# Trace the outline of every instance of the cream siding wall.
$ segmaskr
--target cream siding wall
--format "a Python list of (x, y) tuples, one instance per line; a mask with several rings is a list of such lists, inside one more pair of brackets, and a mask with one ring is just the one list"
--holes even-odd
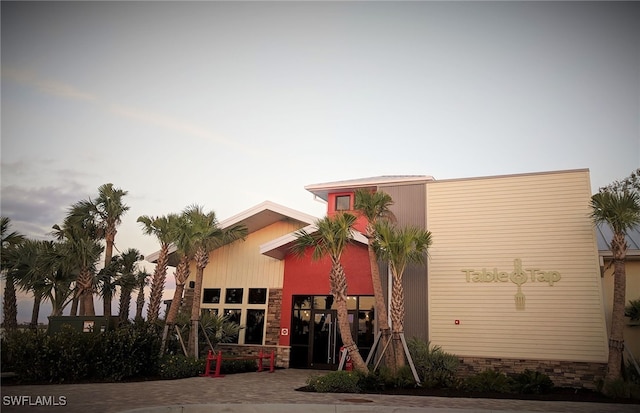
[[(606, 362), (607, 344), (595, 233), (589, 217), (590, 184), (588, 170), (435, 182), (427, 184), (427, 227), (432, 232), (434, 243), (430, 250), (429, 269), (429, 337), (432, 342), (459, 356)], [(517, 311), (515, 303), (516, 284), (512, 282), (467, 282), (464, 270), (514, 272), (515, 259), (522, 259), (522, 268), (559, 272), (562, 279), (552, 284), (529, 280), (521, 286), (525, 299), (525, 308)]]
[[(259, 249), (260, 245), (286, 234), (301, 228), (301, 224), (293, 221), (279, 221), (269, 226), (249, 234), (244, 241), (238, 241), (213, 251), (210, 255), (210, 262), (204, 271), (203, 282), (203, 288), (283, 288), (284, 260), (279, 260), (260, 254)], [(195, 270), (192, 264), (191, 280), (194, 280)]]

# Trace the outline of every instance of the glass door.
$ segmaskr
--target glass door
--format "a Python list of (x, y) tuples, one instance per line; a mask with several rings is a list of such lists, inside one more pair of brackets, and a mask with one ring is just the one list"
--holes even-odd
[[(311, 319), (313, 328), (312, 330), (310, 356), (310, 367), (320, 369), (337, 369), (340, 361), (340, 349), (343, 344), (337, 322), (337, 314), (336, 310), (313, 310)], [(348, 316), (351, 329), (353, 335), (353, 323), (355, 316), (355, 312), (349, 311)]]

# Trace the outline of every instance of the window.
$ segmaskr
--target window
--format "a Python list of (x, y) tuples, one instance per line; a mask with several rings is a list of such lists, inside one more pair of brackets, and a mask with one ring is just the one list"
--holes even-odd
[(247, 312), (246, 326), (244, 342), (246, 344), (262, 344), (264, 328), (265, 310), (249, 309)]
[(243, 298), (243, 289), (241, 288), (228, 288), (226, 290), (225, 303), (230, 304), (242, 304)]
[[(239, 324), (241, 324), (241, 314), (242, 310), (238, 309), (224, 309), (224, 314), (227, 318), (228, 316), (228, 321), (233, 322)], [(231, 338), (230, 343), (238, 343), (238, 336), (236, 335), (235, 337)]]
[(265, 304), (266, 302), (266, 298), (267, 294), (266, 293), (267, 289), (265, 288), (249, 288), (248, 304)]
[(346, 211), (350, 210), (351, 206), (351, 196), (349, 195), (340, 195), (335, 197), (335, 211)]
[(204, 303), (213, 303), (215, 304), (220, 302), (220, 288), (206, 288), (203, 290), (202, 301)]

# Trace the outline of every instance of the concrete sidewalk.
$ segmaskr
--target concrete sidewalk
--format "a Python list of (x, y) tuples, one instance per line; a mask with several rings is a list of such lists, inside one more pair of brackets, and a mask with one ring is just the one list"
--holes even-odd
[[(306, 380), (310, 375), (327, 373), (309, 370), (286, 369), (273, 372), (235, 374), (219, 378), (200, 377), (176, 380), (123, 383), (110, 383), (28, 386), (3, 386), (1, 411), (5, 413), (18, 412), (50, 412), (55, 411), (76, 413), (95, 412), (113, 413), (139, 409), (138, 413), (150, 413), (154, 411), (169, 413), (231, 412), (242, 413), (285, 413), (302, 412), (306, 413), (387, 412), (406, 413), (418, 411), (437, 413), (542, 412), (617, 413), (640, 412), (640, 405), (563, 402), (548, 402), (496, 399), (474, 399), (357, 394), (315, 393), (294, 391), (306, 384)], [(165, 405), (164, 409), (149, 409)], [(48, 402), (49, 406), (37, 405)], [(175, 408), (168, 406), (185, 406)]]

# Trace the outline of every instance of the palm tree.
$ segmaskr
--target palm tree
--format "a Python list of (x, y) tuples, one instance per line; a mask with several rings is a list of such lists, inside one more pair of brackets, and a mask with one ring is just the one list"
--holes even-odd
[(247, 228), (243, 225), (237, 225), (223, 229), (219, 226), (215, 213), (212, 211), (205, 213), (201, 206), (193, 205), (184, 210), (184, 214), (192, 227), (194, 240), (194, 258), (196, 270), (196, 275), (193, 302), (191, 314), (191, 321), (192, 325), (191, 332), (189, 339), (189, 353), (198, 359), (198, 338), (201, 300), (203, 277), (204, 270), (209, 262), (209, 256), (210, 252), (219, 247), (239, 239), (244, 239), (247, 234)]
[(119, 277), (117, 278), (116, 283), (120, 288), (119, 310), (118, 315), (120, 322), (126, 322), (129, 317), (131, 298), (132, 293), (137, 284), (136, 274), (137, 264), (143, 257), (138, 249), (130, 248), (120, 255), (113, 257), (112, 262), (117, 260)]
[(11, 251), (11, 259), (13, 263), (12, 275), (15, 283), (21, 290), (33, 293), (34, 300), (30, 325), (33, 329), (37, 327), (41, 302), (49, 296), (45, 296), (47, 289), (51, 289), (48, 279), (50, 268), (43, 268), (43, 255), (46, 241), (42, 241), (27, 239)]
[(59, 240), (64, 240), (64, 250), (72, 260), (72, 265), (77, 268), (76, 287), (76, 294), (79, 298), (80, 304), (80, 315), (96, 316), (93, 300), (93, 296), (95, 289), (95, 276), (96, 264), (103, 251), (104, 247), (97, 242), (99, 229), (90, 215), (86, 214), (86, 205), (81, 202), (73, 204), (61, 227), (57, 224), (53, 226), (53, 234)]
[(391, 310), (392, 326), (396, 369), (405, 365), (404, 348), (401, 342), (401, 336), (404, 332), (404, 317), (405, 313), (404, 298), (404, 292), (402, 283), (404, 270), (409, 263), (423, 263), (428, 249), (432, 243), (431, 233), (420, 228), (411, 226), (400, 228), (384, 220), (377, 223), (376, 228), (377, 237), (375, 245), (377, 255), (383, 259), (388, 261), (393, 279)]
[(148, 281), (150, 276), (151, 275), (144, 270), (140, 270), (135, 274), (136, 282), (136, 288), (138, 289), (138, 293), (136, 301), (136, 314), (134, 320), (137, 321), (142, 321), (142, 314), (145, 301), (144, 288), (148, 285)]
[(45, 296), (51, 302), (52, 308), (51, 316), (61, 316), (64, 309), (71, 301), (70, 298), (74, 291), (72, 285), (76, 277), (73, 271), (72, 259), (65, 253), (63, 243), (48, 241), (42, 242), (42, 250), (39, 259), (40, 265), (43, 271), (48, 274), (47, 279), (48, 286), (45, 290)]
[(336, 305), (338, 324), (339, 329), (344, 346), (347, 350), (356, 371), (367, 373), (368, 369), (358, 350), (357, 346), (353, 338), (348, 318), (347, 301), (347, 279), (340, 260), (343, 253), (353, 237), (353, 226), (357, 218), (353, 215), (348, 213), (341, 213), (331, 217), (326, 217), (315, 222), (316, 231), (309, 232), (303, 229), (296, 232), (296, 240), (293, 245), (292, 250), (295, 255), (302, 257), (311, 249), (313, 259), (318, 260), (328, 256), (332, 262), (329, 277), (330, 288)]
[[(368, 251), (375, 302), (375, 312), (382, 338), (382, 342), (386, 343), (390, 336), (390, 329), (387, 316), (387, 311), (378, 264), (378, 259), (374, 247), (374, 242), (377, 236), (375, 228), (378, 221), (383, 220), (390, 220), (395, 221), (395, 217), (390, 210), (390, 206), (393, 205), (393, 200), (389, 194), (382, 192), (374, 192), (365, 189), (361, 189), (355, 192), (355, 209), (368, 220), (364, 236), (368, 239)], [(393, 361), (390, 353), (385, 353), (389, 355), (386, 359), (386, 363), (390, 368)]]
[(169, 254), (169, 247), (172, 241), (172, 222), (177, 217), (174, 213), (167, 216), (161, 216), (155, 217), (145, 216), (141, 216), (136, 220), (143, 225), (143, 232), (147, 235), (154, 235), (160, 243), (160, 250), (152, 278), (149, 305), (147, 312), (147, 321), (153, 323), (158, 319), (166, 278)]
[(594, 223), (607, 223), (614, 234), (609, 245), (612, 254), (614, 269), (614, 290), (612, 316), (612, 321), (609, 339), (609, 353), (606, 380), (615, 380), (621, 377), (622, 354), (624, 346), (623, 332), (624, 328), (624, 313), (626, 289), (626, 277), (625, 264), (627, 249), (627, 244), (625, 238), (626, 232), (633, 227), (640, 225), (640, 199), (637, 192), (629, 191), (617, 191), (604, 188), (591, 197), (592, 217)]
[(13, 250), (16, 246), (22, 243), (25, 239), (24, 235), (17, 232), (9, 232), (10, 225), (10, 219), (7, 217), (0, 217), (0, 273), (2, 273), (6, 281), (5, 286), (3, 304), (3, 317), (4, 315), (3, 325), (6, 330), (15, 330), (17, 327), (17, 303), (14, 279), (11, 273), (11, 264), (7, 258), (9, 257), (9, 252)]
[[(102, 184), (98, 189), (98, 197), (93, 200), (79, 201), (80, 211), (93, 217), (100, 232), (100, 237), (105, 239), (106, 245), (105, 251), (104, 268), (108, 268), (112, 258), (117, 228), (120, 225), (122, 217), (130, 208), (123, 203), (122, 199), (128, 192), (118, 188), (114, 188), (112, 183)], [(112, 308), (111, 302), (113, 292), (108, 273), (103, 273), (103, 285), (107, 286), (103, 290), (103, 306), (104, 316), (111, 316)]]
[(179, 262), (174, 273), (176, 283), (176, 287), (166, 319), (162, 338), (160, 354), (164, 354), (167, 338), (171, 327), (175, 325), (182, 300), (186, 281), (190, 275), (190, 262), (193, 258), (194, 243), (193, 230), (194, 228), (184, 213), (174, 220), (173, 231), (173, 244), (176, 248), (176, 253), (179, 258)]

